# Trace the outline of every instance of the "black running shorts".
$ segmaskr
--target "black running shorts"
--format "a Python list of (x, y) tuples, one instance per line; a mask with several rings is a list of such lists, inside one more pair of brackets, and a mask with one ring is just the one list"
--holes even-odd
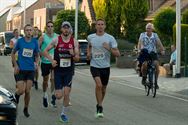
[(90, 67), (90, 71), (93, 77), (93, 78), (98, 77), (100, 77), (101, 81), (104, 86), (107, 86), (109, 79), (110, 71), (110, 67), (104, 68), (102, 68)]

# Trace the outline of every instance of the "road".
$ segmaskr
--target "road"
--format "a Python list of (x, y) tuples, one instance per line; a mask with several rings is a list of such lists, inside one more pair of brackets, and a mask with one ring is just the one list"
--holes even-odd
[[(155, 98), (145, 96), (145, 94), (143, 90), (136, 87), (133, 87), (120, 84), (117, 79), (114, 81), (110, 80), (108, 88), (106, 97), (104, 101), (104, 118), (98, 119), (94, 118), (96, 102), (94, 94), (94, 90), (95, 84), (90, 74), (87, 74), (81, 71), (89, 67), (88, 66), (76, 67), (76, 73), (73, 82), (73, 87), (71, 95), (71, 102), (73, 106), (69, 107), (69, 111), (70, 121), (67, 125), (188, 125), (188, 100), (186, 99), (179, 100), (179, 99), (169, 97), (162, 94), (159, 95)], [(44, 109), (42, 106), (42, 92), (41, 77), (39, 80), (39, 91), (32, 88), (31, 93), (31, 100), (30, 104), (29, 111), (31, 115), (29, 118), (24, 117), (23, 112), (23, 95), (20, 99), (20, 102), (18, 106), (18, 119), (19, 125), (60, 125), (64, 123), (59, 122), (59, 115), (61, 111), (62, 107), (62, 99), (57, 102), (58, 107), (56, 108), (49, 107)], [(16, 91), (15, 90), (15, 83), (13, 75), (13, 70), (11, 64), (10, 57), (0, 56), (0, 85), (3, 86), (12, 92)]]

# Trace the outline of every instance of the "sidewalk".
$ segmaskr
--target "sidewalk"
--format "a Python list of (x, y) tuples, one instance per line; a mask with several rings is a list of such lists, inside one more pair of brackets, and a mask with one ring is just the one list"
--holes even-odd
[[(158, 84), (160, 88), (160, 91), (170, 92), (179, 94), (188, 96), (188, 77), (174, 78), (169, 78), (160, 76), (158, 80)], [(133, 86), (142, 88), (143, 86), (141, 84), (141, 77), (139, 77), (135, 70), (130, 68), (126, 68), (124, 69), (115, 67), (111, 67), (111, 69), (110, 80), (117, 81), (123, 83), (129, 84)], [(89, 68), (85, 69), (76, 69), (83, 73), (88, 74), (90, 74)]]

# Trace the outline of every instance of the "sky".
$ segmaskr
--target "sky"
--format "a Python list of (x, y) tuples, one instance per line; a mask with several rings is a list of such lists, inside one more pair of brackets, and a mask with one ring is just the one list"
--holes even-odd
[(18, 1), (16, 0), (0, 0), (0, 11), (7, 7), (8, 6), (12, 4), (14, 4)]

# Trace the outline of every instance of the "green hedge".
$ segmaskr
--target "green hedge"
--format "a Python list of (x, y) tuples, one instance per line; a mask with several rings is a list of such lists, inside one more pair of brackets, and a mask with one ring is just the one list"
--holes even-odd
[(188, 9), (186, 9), (182, 14), (182, 23), (184, 24), (188, 24)]
[[(181, 24), (181, 62), (183, 63), (180, 63), (184, 65), (185, 59), (185, 36), (187, 38), (186, 42), (187, 44), (186, 49), (187, 47), (187, 52), (188, 50), (188, 24)], [(174, 25), (173, 28), (173, 39), (175, 45), (176, 43), (176, 25)], [(187, 59), (188, 57), (188, 53), (187, 54)]]

